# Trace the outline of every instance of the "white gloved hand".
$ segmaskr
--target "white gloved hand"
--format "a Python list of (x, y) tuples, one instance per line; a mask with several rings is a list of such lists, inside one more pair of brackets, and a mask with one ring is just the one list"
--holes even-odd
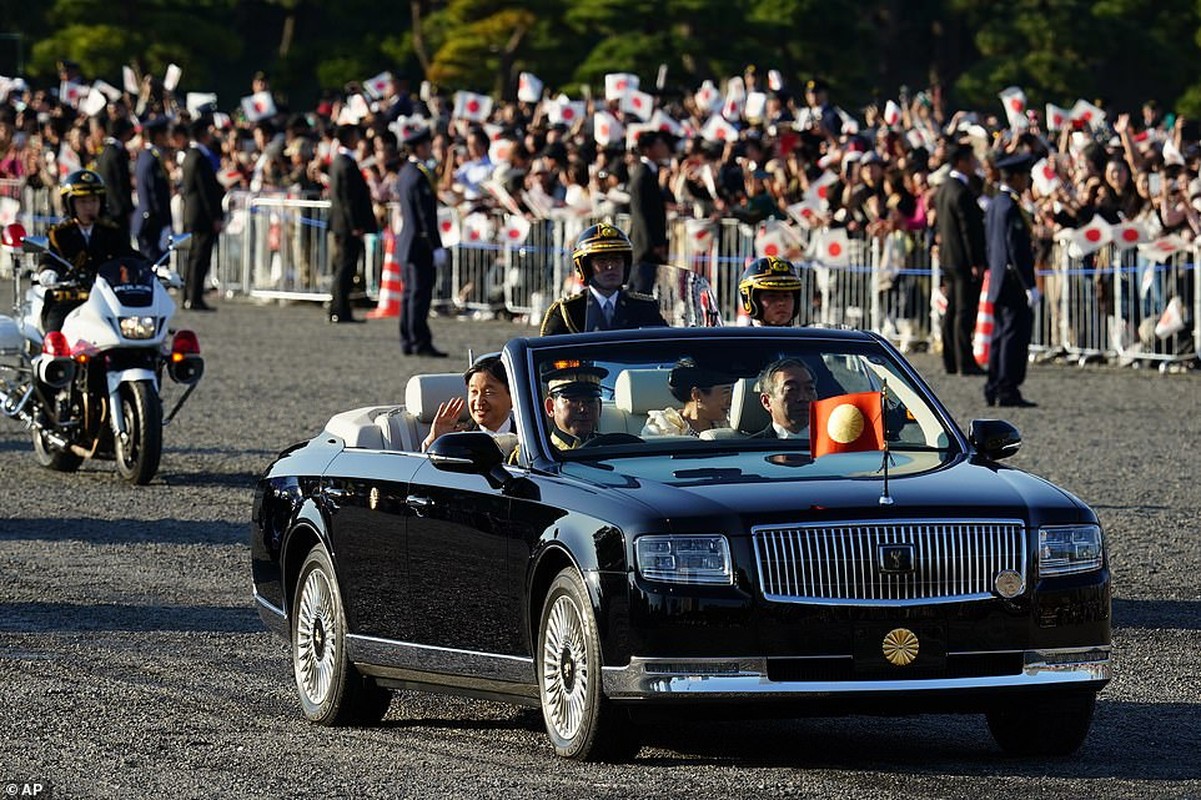
[(1029, 307), (1033, 309), (1039, 306), (1042, 296), (1040, 291), (1036, 288), (1026, 289), (1026, 295)]
[(58, 273), (52, 269), (46, 269), (37, 274), (37, 283), (44, 287), (52, 287), (58, 284), (59, 280)]
[(442, 246), (433, 251), (433, 258), (434, 266), (439, 269), (443, 269), (448, 265), (450, 260), (448, 250)]

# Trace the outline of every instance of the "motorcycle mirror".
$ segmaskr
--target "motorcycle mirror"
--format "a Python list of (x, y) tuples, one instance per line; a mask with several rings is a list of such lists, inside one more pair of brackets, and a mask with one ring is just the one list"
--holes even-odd
[(192, 235), (190, 232), (182, 232), (184, 233), (172, 234), (169, 238), (169, 245), (173, 248), (189, 240)]
[(16, 248), (21, 248), (26, 235), (26, 231), (23, 225), (19, 223), (11, 223), (3, 228), (3, 232), (0, 235), (0, 240), (5, 247)]

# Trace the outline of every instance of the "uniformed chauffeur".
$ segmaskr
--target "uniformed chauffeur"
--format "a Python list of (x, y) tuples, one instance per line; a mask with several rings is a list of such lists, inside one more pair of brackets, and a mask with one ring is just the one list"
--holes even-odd
[(583, 291), (555, 302), (547, 310), (540, 331), (541, 336), (592, 331), (666, 326), (655, 298), (623, 289), (630, 276), (633, 253), (631, 242), (624, 232), (609, 223), (600, 223), (584, 230), (577, 239), (572, 255), (574, 270), (586, 287)]
[(583, 361), (555, 362), (543, 376), (547, 386), (545, 409), (551, 419), (550, 438), (552, 445), (559, 450), (571, 450), (579, 447), (597, 434), (601, 408), (601, 379), (609, 375), (607, 370)]

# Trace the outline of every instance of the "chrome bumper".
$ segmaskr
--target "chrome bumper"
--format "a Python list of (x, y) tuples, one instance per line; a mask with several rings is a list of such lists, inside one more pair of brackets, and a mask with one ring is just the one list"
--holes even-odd
[(1112, 678), (1109, 646), (1034, 650), (1024, 652), (1024, 667), (1021, 674), (964, 678), (843, 681), (769, 681), (766, 659), (743, 659), (633, 658), (626, 667), (606, 667), (603, 672), (604, 693), (612, 699), (665, 699), (671, 696), (701, 696), (714, 699), (736, 699), (742, 697), (793, 699), (824, 696), (881, 693), (947, 692), (998, 689), (1015, 689), (1106, 682)]

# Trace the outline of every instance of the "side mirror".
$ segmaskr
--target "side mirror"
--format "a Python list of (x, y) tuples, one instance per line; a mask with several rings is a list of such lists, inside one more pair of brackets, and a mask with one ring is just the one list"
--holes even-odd
[(969, 441), (981, 455), (993, 460), (1001, 460), (1017, 453), (1021, 445), (1021, 433), (1015, 426), (1005, 420), (985, 419), (972, 420), (969, 426)]
[(190, 232), (184, 232), (182, 233), (176, 233), (169, 236), (168, 240), (169, 246), (173, 249), (186, 242), (193, 236)]
[(503, 455), (495, 440), (487, 433), (475, 431), (445, 434), (434, 441), (426, 452), (430, 460), (438, 470), (463, 474), (476, 474), (485, 477), (491, 485), (498, 488), (503, 487), (510, 477), (503, 467)]

